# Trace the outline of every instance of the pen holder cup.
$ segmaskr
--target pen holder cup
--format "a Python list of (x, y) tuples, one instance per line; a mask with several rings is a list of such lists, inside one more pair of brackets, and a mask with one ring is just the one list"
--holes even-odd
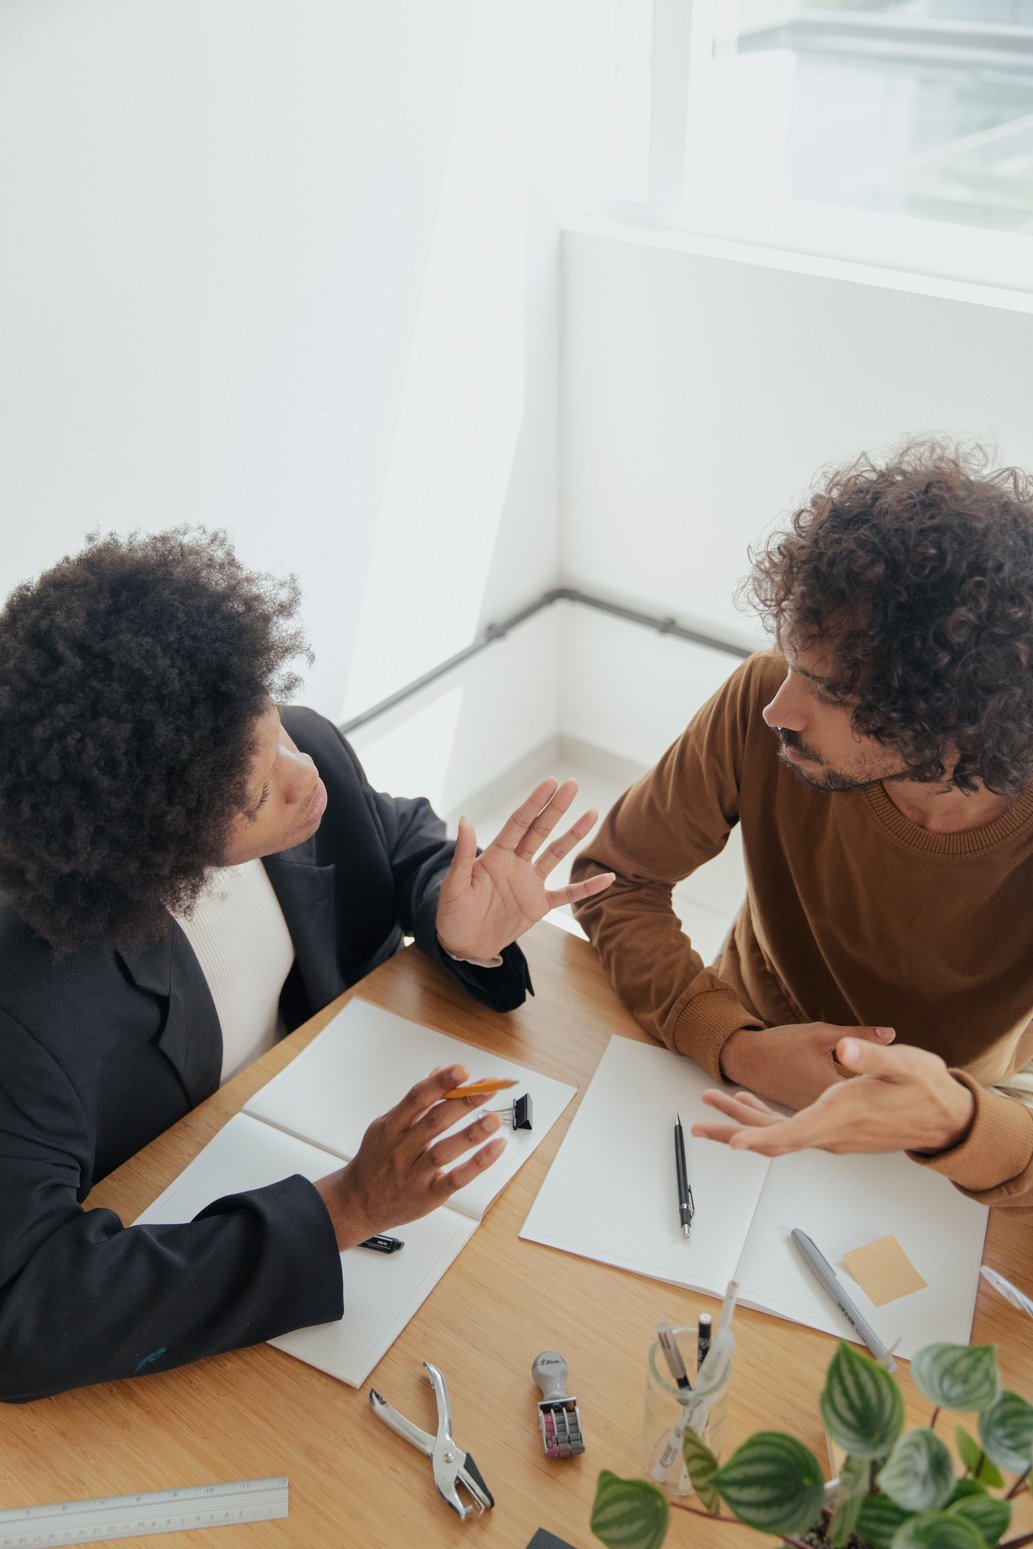
[[(654, 1341), (648, 1352), (643, 1438), (644, 1458), (648, 1476), (670, 1495), (685, 1496), (695, 1493), (683, 1460), (679, 1428), (688, 1425), (715, 1455), (720, 1456), (732, 1371), (731, 1351), (716, 1373), (701, 1386), (694, 1379), (691, 1393), (679, 1389), (670, 1376), (659, 1344)], [(674, 1330), (675, 1337), (684, 1352), (696, 1350), (697, 1330), (693, 1327)], [(671, 1467), (664, 1469), (666, 1458), (672, 1458)]]

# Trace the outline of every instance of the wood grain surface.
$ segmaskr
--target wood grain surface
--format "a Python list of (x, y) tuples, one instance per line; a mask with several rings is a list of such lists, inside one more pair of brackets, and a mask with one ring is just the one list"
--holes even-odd
[[(402, 1015), (577, 1085), (578, 1098), (488, 1213), (483, 1224), (372, 1375), (371, 1382), (403, 1413), (433, 1430), (434, 1404), (420, 1362), (437, 1363), (450, 1385), (455, 1437), (473, 1454), (498, 1503), (482, 1518), (462, 1524), (435, 1494), (430, 1464), (372, 1416), (366, 1390), (355, 1391), (268, 1345), (224, 1355), (175, 1370), (0, 1410), (0, 1506), (8, 1507), (284, 1474), (290, 1479), (290, 1515), (286, 1520), (162, 1535), (155, 1543), (261, 1549), (265, 1546), (454, 1545), (460, 1536), (502, 1549), (522, 1549), (541, 1524), (581, 1549), (596, 1545), (588, 1524), (598, 1470), (640, 1476), (646, 1351), (661, 1316), (680, 1326), (717, 1303), (660, 1283), (518, 1239), (519, 1230), (611, 1034), (645, 1038), (607, 986), (593, 950), (583, 941), (545, 923), (525, 937), (536, 995), (507, 1017), (486, 1012), (413, 948), (399, 954), (352, 992)], [(835, 1341), (820, 1333), (743, 1309), (736, 1316), (736, 1363), (725, 1436), (726, 1451), (759, 1427), (787, 1429), (825, 1457), (816, 1403)], [(129, 1221), (160, 1192), (244, 1101), (298, 1052), (348, 997), (342, 997), (96, 1188), (87, 1205), (110, 1207)], [(530, 1363), (546, 1347), (565, 1354), (586, 1437), (586, 1455), (558, 1463), (544, 1458)], [(980, 1294), (972, 1341), (998, 1343), (1004, 1385), (1033, 1398), (1033, 1326), (984, 1286)], [(1033, 1285), (1029, 1224), (998, 1211), (991, 1218), (985, 1260), (1029, 1290)], [(667, 1544), (743, 1548), (772, 1541), (748, 1530), (677, 1513)], [(906, 1363), (900, 1374), (910, 1424), (927, 1423), (929, 1406), (913, 1392)], [(1018, 1503), (1014, 1530), (1033, 1528), (1033, 1506), (1027, 1493)]]

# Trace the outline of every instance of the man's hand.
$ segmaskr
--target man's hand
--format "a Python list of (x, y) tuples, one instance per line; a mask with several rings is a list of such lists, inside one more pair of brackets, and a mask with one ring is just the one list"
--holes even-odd
[[(481, 1145), (500, 1128), (500, 1118), (494, 1114), (484, 1114), (457, 1134), (438, 1141), (437, 1137), (457, 1122), (465, 1110), (478, 1107), (487, 1100), (484, 1094), (441, 1101), (443, 1094), (468, 1079), (466, 1067), (451, 1066), (416, 1084), (396, 1107), (370, 1124), (354, 1159), (343, 1168), (315, 1183), (333, 1220), (339, 1250), (343, 1251), (386, 1229), (427, 1214), (497, 1160), (506, 1146), (502, 1137)], [(482, 1146), (469, 1158), (447, 1172), (443, 1170), (476, 1145)]]
[(460, 820), (454, 858), (441, 886), (436, 923), (438, 939), (447, 951), (459, 958), (491, 959), (553, 908), (597, 894), (612, 883), (614, 873), (599, 873), (583, 882), (551, 890), (544, 885), (553, 868), (590, 832), (599, 814), (593, 809), (586, 811), (564, 834), (547, 845), (536, 860), (535, 855), (572, 803), (579, 787), (572, 779), (561, 784), (550, 778), (540, 783), (478, 858), (474, 830), (465, 818)]
[(703, 1094), (703, 1101), (724, 1115), (729, 1122), (710, 1120), (692, 1125), (692, 1135), (725, 1142), (735, 1149), (755, 1151), (773, 1157), (810, 1147), (840, 1154), (909, 1150), (934, 1153), (950, 1149), (964, 1139), (973, 1118), (974, 1100), (968, 1089), (952, 1077), (940, 1056), (910, 1046), (886, 1047), (846, 1036), (836, 1047), (837, 1062), (854, 1077), (829, 1086), (814, 1102), (789, 1118), (781, 1118), (750, 1092), (731, 1094), (713, 1089)]
[(736, 1031), (725, 1043), (721, 1053), (721, 1073), (727, 1081), (788, 1107), (799, 1109), (812, 1102), (823, 1092), (843, 1079), (842, 1073), (835, 1067), (837, 1045), (846, 1035), (887, 1045), (895, 1038), (894, 1029), (886, 1027), (846, 1027), (820, 1022), (774, 1026), (765, 1029)]

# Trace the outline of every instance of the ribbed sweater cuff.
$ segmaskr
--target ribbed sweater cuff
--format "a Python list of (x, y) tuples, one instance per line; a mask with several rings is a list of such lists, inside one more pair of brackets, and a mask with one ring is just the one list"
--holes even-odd
[(907, 1153), (913, 1160), (940, 1173), (968, 1193), (979, 1195), (1003, 1189), (1026, 1172), (1033, 1157), (1033, 1114), (1018, 1102), (983, 1087), (964, 1071), (951, 1069), (952, 1076), (968, 1088), (975, 1101), (973, 1120), (967, 1135), (954, 1148), (931, 1156), (912, 1152)]
[(672, 1046), (675, 1051), (693, 1058), (716, 1080), (724, 1080), (720, 1065), (721, 1051), (731, 1034), (743, 1029), (760, 1029), (764, 1024), (739, 1003), (731, 990), (713, 990), (692, 997), (680, 1011), (674, 1025)]

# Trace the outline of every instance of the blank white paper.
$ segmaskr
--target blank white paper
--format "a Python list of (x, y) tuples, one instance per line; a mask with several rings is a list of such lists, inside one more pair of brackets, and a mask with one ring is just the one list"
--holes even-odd
[[(452, 1196), (448, 1206), (478, 1219), (538, 1146), (577, 1090), (497, 1054), (489, 1054), (360, 1000), (352, 1000), (290, 1064), (247, 1102), (245, 1111), (346, 1159), (354, 1155), (371, 1120), (397, 1104), (413, 1084), (429, 1075), (434, 1067), (460, 1063), (470, 1068), (472, 1079), (511, 1078), (519, 1084), (488, 1099), (484, 1109), (510, 1107), (514, 1098), (527, 1092), (533, 1100), (533, 1130), (502, 1129), (507, 1151), (490, 1169)], [(469, 1123), (475, 1114), (465, 1109), (453, 1129)]]
[[(299, 1056), (236, 1114), (138, 1219), (138, 1224), (187, 1222), (218, 1197), (268, 1185), (297, 1173), (313, 1181), (335, 1171), (355, 1154), (369, 1122), (399, 1101), (411, 1085), (437, 1067), (462, 1062), (475, 1077), (513, 1077), (519, 1084), (488, 1102), (498, 1107), (527, 1091), (533, 1099), (533, 1131), (503, 1131), (507, 1150), (490, 1169), (427, 1217), (383, 1230), (404, 1240), (405, 1247), (392, 1255), (356, 1248), (343, 1253), (345, 1305), (343, 1320), (292, 1332), (271, 1342), (353, 1386), (361, 1385), (475, 1231), (480, 1216), (549, 1131), (577, 1089), (357, 1000), (350, 1002)], [(466, 1109), (459, 1125), (474, 1116)]]
[[(970, 1336), (988, 1210), (958, 1193), (947, 1180), (910, 1162), (903, 1154), (841, 1157), (811, 1150), (771, 1161), (687, 1135), (693, 1121), (714, 1114), (701, 1102), (701, 1093), (716, 1083), (692, 1061), (662, 1048), (613, 1036), (522, 1229), (522, 1237), (721, 1298), (730, 1278), (740, 1281), (740, 1302), (857, 1342), (855, 1331), (817, 1284), (790, 1240), (791, 1229), (801, 1227), (816, 1242), (862, 1313), (887, 1344), (908, 1360), (923, 1345), (939, 1341), (966, 1343)], [(878, 1309), (842, 1266), (841, 1254), (893, 1232), (928, 1286)], [(672, 1133), (677, 1111), (685, 1128), (689, 1178), (697, 1208), (687, 1242), (678, 1219)]]

